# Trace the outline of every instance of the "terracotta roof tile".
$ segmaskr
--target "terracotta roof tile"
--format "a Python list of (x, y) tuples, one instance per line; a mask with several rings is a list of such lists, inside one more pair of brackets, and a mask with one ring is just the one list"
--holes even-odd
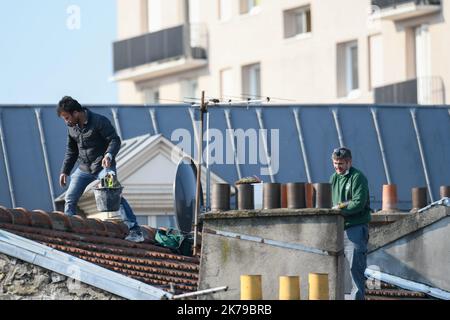
[(76, 216), (68, 216), (60, 212), (47, 212), (40, 210), (29, 211), (24, 208), (18, 208), (10, 209), (0, 206), (0, 228), (37, 242), (95, 264), (165, 290), (173, 288), (177, 294), (197, 290), (199, 266), (199, 259), (195, 257), (189, 257), (173, 253), (170, 249), (156, 245), (154, 237), (157, 230), (146, 226), (141, 227), (146, 241), (142, 243), (135, 243), (124, 240), (128, 230), (124, 223), (115, 221), (102, 221), (98, 219), (87, 219)]
[(411, 291), (399, 288), (393, 285), (384, 282), (380, 282), (380, 288), (370, 289), (366, 287), (366, 300), (413, 300), (434, 299), (422, 292)]

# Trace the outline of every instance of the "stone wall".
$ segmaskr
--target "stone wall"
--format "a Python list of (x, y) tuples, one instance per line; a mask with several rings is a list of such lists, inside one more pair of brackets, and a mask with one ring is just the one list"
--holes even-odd
[[(202, 296), (201, 299), (240, 299), (240, 276), (247, 274), (258, 274), (262, 276), (262, 283), (263, 299), (278, 299), (279, 277), (289, 275), (300, 276), (301, 299), (308, 299), (308, 273), (328, 273), (330, 299), (344, 299), (343, 217), (335, 210), (323, 209), (274, 209), (273, 210), (233, 211), (208, 213), (203, 216), (202, 253), (201, 257), (199, 281), (199, 290), (223, 286), (228, 286), (228, 291), (216, 293), (212, 296)], [(306, 250), (310, 248), (325, 251), (330, 254), (321, 254)], [(249, 241), (245, 239), (256, 237), (265, 241)], [(225, 235), (239, 235), (239, 238)]]
[(117, 300), (122, 298), (97, 288), (88, 285), (62, 275), (40, 267), (11, 257), (0, 253), (0, 300), (96, 300)]
[(450, 264), (450, 243), (449, 239), (450, 229), (450, 207), (441, 206), (419, 213), (415, 213), (396, 222), (370, 231), (369, 252), (367, 261), (370, 268), (405, 279), (421, 283), (448, 291), (450, 291), (450, 278), (448, 274), (448, 268)]

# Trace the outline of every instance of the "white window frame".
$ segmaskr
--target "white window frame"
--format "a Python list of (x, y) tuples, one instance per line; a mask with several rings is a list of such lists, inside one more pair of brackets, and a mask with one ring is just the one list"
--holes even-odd
[(261, 63), (254, 63), (252, 64), (246, 65), (242, 67), (242, 88), (243, 94), (249, 95), (250, 98), (257, 99), (261, 98)]
[[(348, 96), (352, 95), (359, 90), (359, 68), (358, 64), (359, 62), (358, 45), (357, 41), (353, 41), (346, 44), (345, 51), (345, 67), (346, 91)], [(355, 79), (353, 79), (353, 60), (352, 49), (356, 49), (356, 85), (355, 83)]]
[(160, 102), (160, 91), (158, 87), (148, 87), (143, 89), (144, 100), (144, 104), (159, 104)]
[(432, 98), (431, 71), (431, 64), (430, 41), (429, 24), (423, 24), (415, 28), (414, 27), (415, 43), (415, 63), (417, 83), (417, 104), (432, 104), (433, 100)]
[[(312, 24), (311, 9), (310, 5), (306, 5), (308, 6), (303, 6), (283, 11), (284, 27), (284, 38), (303, 37), (301, 36), (309, 35), (312, 31)], [(301, 23), (302, 25), (300, 29), (298, 26), (298, 16), (303, 17)], [(308, 30), (308, 12), (310, 21)]]
[[(259, 13), (261, 9), (261, 1), (263, 0), (240, 0), (239, 7), (240, 5), (239, 11), (241, 15), (251, 15)], [(228, 0), (230, 1), (232, 0)]]
[[(358, 41), (356, 38), (355, 40), (338, 43), (336, 47), (336, 60), (337, 64), (336, 67), (337, 91), (337, 95), (339, 98), (354, 99), (360, 96), (360, 87), (359, 66), (359, 62)], [(353, 59), (352, 52), (356, 52), (356, 60), (354, 65)], [(353, 69), (354, 66), (356, 66), (356, 73), (354, 74)], [(353, 75), (357, 76), (354, 79)]]
[(199, 97), (199, 90), (198, 79), (196, 78), (188, 78), (190, 79), (186, 79), (182, 80), (181, 85), (181, 101), (185, 102), (186, 103), (197, 102), (199, 101), (195, 99)]

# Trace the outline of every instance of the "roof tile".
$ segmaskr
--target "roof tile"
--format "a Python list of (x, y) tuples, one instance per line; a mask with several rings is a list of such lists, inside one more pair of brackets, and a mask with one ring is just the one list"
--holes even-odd
[(381, 281), (379, 288), (373, 288), (367, 287), (368, 283), (366, 281), (366, 300), (412, 300), (433, 299), (426, 294), (421, 292), (413, 291), (402, 289), (390, 284)]
[(68, 216), (60, 212), (47, 212), (40, 210), (29, 211), (24, 208), (10, 209), (0, 206), (0, 228), (66, 253), (138, 280), (165, 290), (172, 288), (178, 293), (189, 292), (197, 290), (199, 266), (199, 259), (195, 257), (189, 257), (173, 253), (170, 249), (156, 245), (154, 238), (157, 229), (142, 226), (145, 241), (141, 243), (136, 243), (123, 240), (129, 230), (125, 224), (119, 221), (103, 221), (99, 219), (87, 219), (76, 216)]

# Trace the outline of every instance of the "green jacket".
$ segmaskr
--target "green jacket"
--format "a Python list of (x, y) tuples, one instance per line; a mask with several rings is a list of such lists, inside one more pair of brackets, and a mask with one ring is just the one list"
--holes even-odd
[(340, 175), (335, 173), (331, 176), (330, 181), (332, 188), (332, 200), (333, 206), (345, 202), (349, 202), (346, 208), (341, 209), (342, 213), (344, 216), (344, 230), (354, 225), (365, 224), (371, 221), (370, 210), (370, 203), (368, 183), (367, 179), (362, 172), (353, 167), (352, 166), (346, 175)]

